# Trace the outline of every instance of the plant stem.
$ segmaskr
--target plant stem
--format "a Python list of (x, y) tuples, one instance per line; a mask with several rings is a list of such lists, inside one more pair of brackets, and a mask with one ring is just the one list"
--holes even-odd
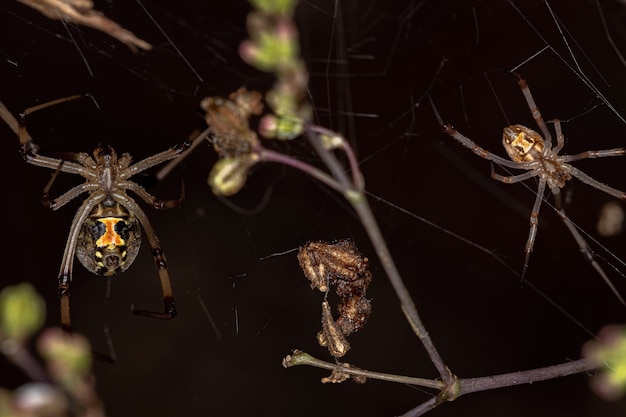
[(585, 359), (578, 360), (556, 365), (535, 369), (485, 377), (461, 379), (459, 396), (465, 394), (492, 389), (547, 380), (556, 378), (594, 370), (600, 367), (596, 361)]
[(274, 162), (283, 164), (297, 169), (316, 179), (339, 192), (343, 194), (345, 191), (344, 187), (328, 174), (309, 164), (284, 154), (263, 147), (259, 145), (255, 150), (258, 154), (261, 160), (268, 162)]
[(322, 145), (315, 129), (307, 129), (307, 137), (315, 150), (333, 175), (345, 189), (344, 195), (354, 208), (366, 231), (381, 263), (400, 301), (402, 310), (414, 331), (424, 346), (428, 354), (443, 380), (448, 385), (454, 384), (455, 378), (445, 364), (437, 350), (420, 318), (414, 303), (399, 273), (362, 189), (357, 189), (350, 182), (342, 166), (332, 152)]
[(441, 390), (445, 388), (445, 384), (441, 381), (385, 373), (375, 372), (357, 368), (343, 366), (337, 363), (332, 363), (318, 359), (305, 352), (296, 350), (293, 354), (288, 356), (283, 360), (283, 364), (286, 368), (299, 365), (307, 365), (344, 373), (351, 375), (386, 381), (430, 388)]
[(552, 366), (485, 377), (461, 379), (457, 380), (458, 390), (454, 398), (444, 395), (447, 385), (442, 381), (383, 373), (345, 366), (340, 363), (331, 363), (316, 358), (305, 352), (296, 350), (293, 354), (288, 356), (283, 360), (283, 364), (286, 368), (301, 365), (307, 365), (330, 370), (356, 376), (362, 376), (367, 378), (430, 388), (441, 390), (441, 394), (428, 400), (405, 413), (401, 417), (415, 417), (420, 416), (446, 402), (465, 394), (517, 385), (537, 382), (594, 370), (600, 367), (594, 360), (583, 359)]
[[(44, 370), (27, 349), (19, 342), (10, 342), (12, 344), (16, 344), (9, 349), (3, 347), (3, 353), (25, 373), (26, 373), (31, 380), (38, 382), (49, 382), (49, 379)], [(5, 341), (5, 344), (9, 342)]]

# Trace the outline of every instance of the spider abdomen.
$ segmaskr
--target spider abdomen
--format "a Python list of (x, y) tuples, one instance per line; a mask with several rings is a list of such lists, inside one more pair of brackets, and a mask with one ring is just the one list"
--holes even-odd
[(503, 131), (503, 144), (505, 149), (512, 161), (519, 162), (531, 162), (536, 160), (542, 156), (544, 151), (544, 140), (539, 133), (522, 125), (513, 125), (506, 127)]
[(118, 204), (110, 206), (101, 203), (96, 207), (82, 225), (78, 238), (76, 256), (86, 269), (98, 275), (110, 276), (125, 271), (132, 263), (136, 257), (141, 243), (141, 231), (138, 219)]

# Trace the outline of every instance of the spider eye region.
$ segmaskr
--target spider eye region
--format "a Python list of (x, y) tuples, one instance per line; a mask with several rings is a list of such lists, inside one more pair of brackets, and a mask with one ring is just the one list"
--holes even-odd
[(504, 128), (503, 133), (503, 144), (506, 151), (510, 158), (516, 162), (529, 162), (539, 159), (543, 153), (544, 145), (544, 141), (540, 134), (522, 125), (513, 125)]
[(98, 275), (110, 276), (124, 271), (131, 265), (137, 255), (140, 244), (140, 229), (136, 218), (131, 215), (123, 216), (89, 217), (82, 225), (77, 247), (77, 256), (85, 268)]

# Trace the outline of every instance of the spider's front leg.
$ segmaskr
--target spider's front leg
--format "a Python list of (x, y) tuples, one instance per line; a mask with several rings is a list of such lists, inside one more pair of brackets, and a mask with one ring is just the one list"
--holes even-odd
[[(59, 173), (63, 171), (63, 166), (68, 162), (64, 160), (59, 160), (58, 166), (47, 184), (43, 189), (42, 202), (44, 206), (52, 210), (56, 210), (63, 206), (67, 203), (85, 192), (94, 191), (99, 188), (97, 183), (87, 181), (87, 182), (74, 187), (58, 197), (50, 200), (50, 191), (52, 186), (59, 174)], [(80, 174), (89, 179), (93, 176), (89, 170), (81, 170)], [(82, 153), (75, 159), (80, 160), (81, 156), (90, 159), (88, 155)], [(93, 168), (95, 171), (95, 163)]]
[(185, 188), (184, 181), (181, 177), (181, 192), (179, 197), (175, 199), (165, 200), (161, 200), (155, 197), (146, 191), (143, 187), (132, 181), (128, 181), (123, 184), (124, 188), (132, 191), (140, 197), (147, 203), (151, 205), (156, 209), (160, 210), (165, 209), (180, 207), (185, 198)]

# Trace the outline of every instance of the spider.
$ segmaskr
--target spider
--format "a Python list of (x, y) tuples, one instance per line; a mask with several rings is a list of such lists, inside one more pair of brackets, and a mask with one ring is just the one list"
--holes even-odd
[[(165, 257), (157, 237), (146, 215), (139, 205), (126, 192), (130, 190), (157, 210), (181, 205), (184, 193), (184, 187), (178, 200), (158, 200), (137, 183), (129, 180), (133, 176), (154, 166), (177, 157), (190, 146), (190, 142), (186, 142), (133, 164), (129, 153), (119, 155), (109, 146), (99, 146), (93, 152), (93, 156), (83, 152), (69, 154), (65, 159), (40, 155), (26, 128), (26, 117), (34, 112), (84, 96), (78, 95), (55, 100), (26, 109), (19, 115), (18, 132), (21, 153), (25, 161), (30, 164), (55, 170), (54, 174), (44, 189), (42, 201), (54, 211), (83, 194), (87, 193), (71, 224), (58, 277), (58, 296), (60, 300), (61, 325), (64, 330), (71, 332), (70, 304), (70, 286), (75, 255), (86, 269), (97, 275), (110, 276), (125, 271), (133, 262), (138, 253), (141, 241), (141, 227), (143, 227), (157, 267), (164, 300), (164, 312), (158, 312), (132, 309), (134, 314), (161, 319), (172, 319), (177, 313)], [(85, 177), (85, 182), (72, 188), (57, 198), (50, 200), (48, 192), (60, 171)]]
[[(560, 189), (574, 177), (597, 189), (622, 200), (626, 200), (626, 193), (599, 182), (570, 164), (572, 162), (588, 158), (619, 156), (626, 154), (626, 149), (622, 148), (594, 151), (588, 151), (573, 155), (558, 155), (564, 145), (564, 137), (559, 119), (552, 120), (556, 135), (556, 146), (552, 147), (552, 135), (543, 119), (526, 82), (522, 77), (516, 75), (522, 92), (533, 117), (543, 136), (534, 130), (518, 124), (505, 127), (503, 131), (503, 145), (511, 161), (493, 154), (479, 146), (450, 125), (443, 122), (431, 99), (431, 104), (437, 119), (445, 132), (479, 156), (492, 162), (492, 178), (508, 184), (520, 182), (534, 177), (538, 179), (538, 186), (534, 203), (530, 217), (530, 229), (525, 248), (525, 258), (522, 274), (522, 280), (526, 272), (538, 229), (538, 216), (546, 187), (554, 194), (557, 212), (575, 239), (587, 261), (592, 265), (619, 299), (622, 304), (626, 304), (618, 292), (594, 258), (585, 241), (561, 208)], [(504, 176), (494, 172), (493, 163), (515, 169), (527, 170), (525, 173), (511, 176)]]

